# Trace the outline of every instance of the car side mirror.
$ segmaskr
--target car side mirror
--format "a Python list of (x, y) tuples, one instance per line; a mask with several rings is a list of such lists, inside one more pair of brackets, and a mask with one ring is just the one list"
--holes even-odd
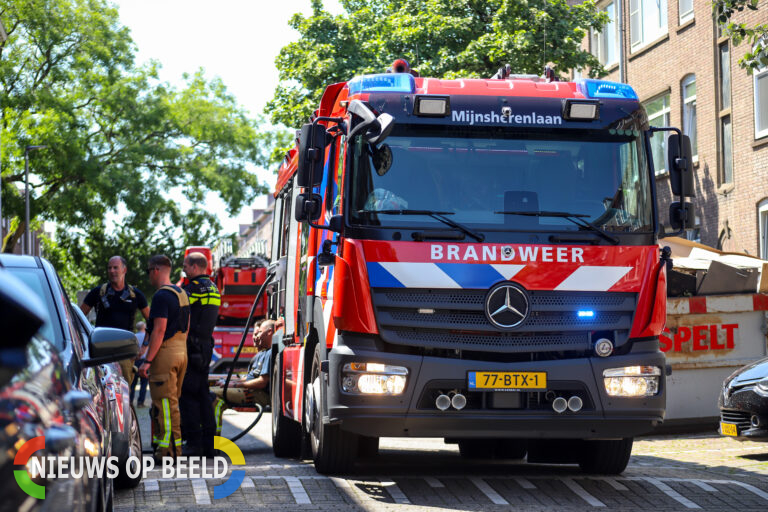
[(676, 230), (680, 230), (693, 225), (694, 212), (691, 203), (671, 202), (669, 209), (669, 219), (671, 227)]
[(305, 221), (317, 221), (322, 215), (322, 197), (318, 194), (302, 193), (297, 196), (295, 207), (295, 219), (300, 222)]
[(299, 141), (299, 150), (297, 172), (297, 186), (304, 188), (313, 188), (321, 185), (324, 165), (325, 148), (328, 140), (326, 129), (325, 127), (316, 123), (307, 123), (302, 126)]
[(133, 358), (138, 355), (138, 342), (135, 334), (127, 330), (101, 327), (97, 327), (91, 334), (89, 341), (89, 357), (83, 360), (84, 366), (89, 367), (115, 362), (125, 359)]
[(394, 117), (386, 113), (381, 113), (371, 127), (366, 133), (366, 140), (371, 144), (375, 146), (382, 142), (390, 135), (395, 123)]
[(692, 152), (690, 138), (685, 135), (680, 136), (676, 133), (671, 133), (668, 138), (668, 162), (667, 164), (670, 175), (670, 184), (673, 194), (677, 196), (694, 197), (695, 195), (692, 161)]
[(344, 226), (344, 222), (343, 215), (333, 215), (329, 220), (328, 226), (328, 230), (337, 233), (342, 234)]

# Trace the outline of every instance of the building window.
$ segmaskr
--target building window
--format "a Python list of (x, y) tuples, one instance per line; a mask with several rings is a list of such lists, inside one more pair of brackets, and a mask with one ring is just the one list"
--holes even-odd
[(697, 160), (697, 122), (696, 99), (696, 82), (695, 75), (691, 74), (684, 78), (682, 85), (683, 107), (683, 133), (689, 136), (691, 142), (692, 156), (693, 160)]
[[(670, 94), (668, 93), (644, 103), (650, 125), (660, 127), (670, 125)], [(656, 132), (651, 137), (651, 143), (655, 173), (658, 175), (666, 172), (666, 154), (667, 132)]]
[(694, 18), (694, 11), (693, 0), (679, 0), (679, 24), (681, 25), (690, 20)]
[(758, 221), (760, 252), (760, 258), (764, 260), (768, 259), (768, 199), (765, 199), (758, 204)]
[(719, 123), (720, 141), (719, 162), (721, 170), (719, 176), (720, 185), (730, 184), (733, 183), (733, 144), (731, 110), (731, 92), (730, 59), (729, 41), (725, 41), (718, 46), (719, 60), (719, 104)]
[(722, 178), (722, 184), (726, 184), (733, 183), (733, 172), (732, 135), (731, 116), (727, 115), (721, 118), (721, 144), (722, 166), (723, 170), (721, 178)]
[(720, 106), (721, 110), (729, 109), (731, 105), (731, 101), (730, 56), (728, 40), (726, 41), (719, 46), (720, 66)]
[(630, 20), (631, 46), (633, 50), (652, 42), (661, 36), (667, 33), (667, 0), (630, 0)]
[(762, 67), (755, 72), (754, 77), (754, 82), (755, 138), (762, 137), (768, 135), (768, 67)]
[(616, 19), (615, 4), (612, 2), (601, 8), (600, 11), (608, 15), (609, 21), (603, 28), (601, 32), (591, 31), (591, 51), (603, 66), (608, 66), (618, 62), (617, 42), (618, 42)]

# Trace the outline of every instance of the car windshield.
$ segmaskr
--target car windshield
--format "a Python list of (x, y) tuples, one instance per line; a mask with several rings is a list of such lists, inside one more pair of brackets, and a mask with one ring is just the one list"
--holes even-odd
[(39, 297), (45, 306), (48, 316), (45, 322), (37, 334), (49, 341), (59, 350), (64, 349), (64, 337), (55, 307), (51, 291), (43, 270), (38, 268), (25, 268), (14, 267), (6, 269), (12, 272), (14, 276), (21, 280), (32, 291)]
[(548, 133), (540, 130), (478, 129), (452, 127), (434, 128), (401, 126), (375, 151), (359, 137), (353, 142), (354, 162), (350, 218), (353, 224), (375, 226), (408, 227), (432, 227), (441, 223), (428, 215), (398, 214), (392, 210), (417, 210), (443, 212), (454, 222), (480, 230), (560, 231), (586, 229), (565, 216), (546, 215), (552, 212), (575, 214), (605, 231), (620, 233), (652, 232), (653, 228), (652, 198), (642, 133), (636, 130), (552, 130)]

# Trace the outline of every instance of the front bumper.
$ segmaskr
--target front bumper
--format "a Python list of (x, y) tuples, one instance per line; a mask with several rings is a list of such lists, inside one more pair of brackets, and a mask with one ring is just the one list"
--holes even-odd
[[(720, 395), (718, 403), (721, 414), (721, 422), (736, 425), (738, 435), (734, 437), (739, 440), (768, 441), (768, 397), (756, 392), (753, 384), (732, 388), (726, 385)], [(757, 416), (759, 420), (758, 426), (753, 426), (751, 422), (752, 416)], [(721, 426), (720, 433), (724, 435)]]
[[(663, 421), (665, 404), (665, 360), (656, 342), (640, 344), (653, 349), (604, 358), (583, 358), (507, 363), (399, 354), (377, 350), (375, 343), (361, 336), (344, 334), (342, 343), (329, 352), (328, 410), (330, 423), (340, 423), (343, 430), (370, 436), (387, 437), (474, 437), (573, 438), (583, 439), (632, 437), (648, 432)], [(548, 388), (567, 398), (569, 394), (578, 394), (584, 401), (584, 408), (578, 412), (555, 413), (548, 402), (542, 399), (544, 392), (522, 393), (520, 406), (515, 408), (494, 408), (491, 392), (467, 392), (469, 403), (466, 409), (440, 411), (434, 405), (433, 394), (456, 389), (466, 391), (466, 377), (468, 371), (547, 371)], [(341, 390), (342, 367), (348, 362), (371, 362), (408, 367), (409, 373), (405, 391), (397, 396), (364, 396), (347, 393)], [(658, 394), (652, 397), (634, 398), (608, 397), (602, 382), (603, 369), (634, 365), (654, 365), (662, 369)]]

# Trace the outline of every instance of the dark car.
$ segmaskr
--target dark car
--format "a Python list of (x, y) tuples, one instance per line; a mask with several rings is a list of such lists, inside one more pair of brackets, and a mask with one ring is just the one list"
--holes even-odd
[(768, 358), (764, 358), (741, 368), (728, 377), (724, 382), (718, 401), (721, 414), (720, 433), (729, 436), (742, 440), (768, 441)]
[[(23, 285), (7, 286), (9, 300), (32, 296), (41, 306), (43, 322), (25, 348), (25, 366), (4, 366), (6, 361), (0, 358), (1, 375), (9, 375), (9, 380), (0, 391), (2, 416), (1, 420), (0, 451), (14, 455), (28, 439), (45, 436), (45, 451), (35, 455), (51, 455), (125, 458), (135, 443), (120, 437), (123, 432), (139, 432), (128, 423), (136, 418), (132, 413), (124, 414), (125, 407), (118, 405), (115, 383), (124, 380), (110, 366), (114, 361), (136, 355), (138, 347), (133, 333), (117, 329), (100, 328), (87, 332), (70, 302), (52, 265), (42, 258), (2, 254), (0, 258), (0, 272)], [(40, 480), (46, 487), (45, 500), (22, 503), (21, 508), (33, 510), (111, 510), (114, 480), (107, 478), (89, 479), (87, 473), (80, 478)], [(3, 495), (18, 495), (26, 500), (31, 499), (17, 486), (18, 468), (11, 458), (1, 463), (4, 476), (2, 487)], [(2, 348), (27, 340), (9, 340), (4, 322)], [(20, 508), (7, 501), (0, 501), (0, 509), (16, 510)], [(118, 482), (133, 486), (136, 482), (127, 480), (127, 475), (122, 474)], [(28, 294), (18, 293), (14, 288), (27, 290)]]

